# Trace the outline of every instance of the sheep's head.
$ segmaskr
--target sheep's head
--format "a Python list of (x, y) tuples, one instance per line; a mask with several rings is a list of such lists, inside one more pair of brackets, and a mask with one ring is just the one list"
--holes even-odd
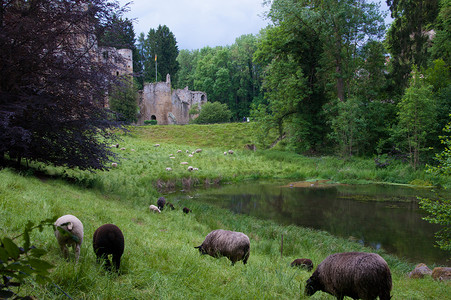
[(309, 296), (311, 296), (316, 293), (316, 291), (320, 290), (320, 285), (318, 281), (312, 276), (307, 280), (304, 292), (304, 295)]
[(201, 255), (206, 255), (207, 253), (203, 247), (202, 246), (201, 244), (200, 246), (194, 247), (194, 248), (198, 249)]

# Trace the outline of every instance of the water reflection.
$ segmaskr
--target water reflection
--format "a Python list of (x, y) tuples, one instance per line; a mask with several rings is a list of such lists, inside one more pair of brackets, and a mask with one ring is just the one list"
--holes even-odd
[(202, 191), (198, 196), (199, 200), (214, 203), (237, 213), (245, 214), (264, 219), (271, 219), (281, 224), (293, 224), (327, 231), (335, 235), (351, 239), (376, 249), (383, 248), (388, 252), (407, 259), (415, 263), (422, 262), (429, 264), (447, 264), (448, 254), (434, 246), (434, 234), (440, 228), (422, 220), (423, 214), (418, 207), (417, 196), (432, 196), (430, 191), (397, 186), (376, 185), (352, 186), (317, 186), (302, 188), (296, 188), (283, 187), (279, 184), (251, 184), (247, 183)]

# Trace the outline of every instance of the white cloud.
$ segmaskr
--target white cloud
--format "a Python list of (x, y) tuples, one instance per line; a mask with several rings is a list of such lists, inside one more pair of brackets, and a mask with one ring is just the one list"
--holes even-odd
[[(212, 47), (230, 45), (234, 43), (235, 39), (244, 34), (256, 34), (269, 23), (263, 19), (262, 15), (268, 8), (262, 6), (263, 0), (169, 0), (165, 1), (151, 0), (134, 0), (130, 7), (130, 11), (125, 16), (131, 19), (138, 19), (134, 24), (135, 33), (137, 37), (142, 31), (145, 35), (152, 28), (156, 29), (160, 25), (166, 25), (174, 34), (178, 43), (179, 49), (198, 49), (208, 46)], [(127, 0), (118, 0), (122, 5), (128, 2)]]

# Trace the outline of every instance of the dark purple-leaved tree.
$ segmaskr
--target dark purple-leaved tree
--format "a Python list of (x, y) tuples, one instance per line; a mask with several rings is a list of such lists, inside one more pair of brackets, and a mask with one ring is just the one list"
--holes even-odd
[(108, 23), (114, 15), (120, 15), (123, 9), (115, 2), (104, 0), (0, 0), (0, 159), (3, 163), (9, 160), (15, 160), (19, 162), (23, 159), (72, 168), (89, 169), (103, 169), (113, 154), (108, 147), (113, 137), (111, 130), (118, 126), (112, 121), (111, 114), (105, 107), (106, 93), (118, 79), (114, 74), (114, 61), (121, 60), (117, 56), (105, 60), (98, 49), (95, 33), (95, 25)]

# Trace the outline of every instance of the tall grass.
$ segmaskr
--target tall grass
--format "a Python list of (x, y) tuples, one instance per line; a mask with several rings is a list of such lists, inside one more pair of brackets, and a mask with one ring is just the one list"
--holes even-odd
[[(155, 203), (162, 191), (191, 188), (195, 185), (207, 185), (267, 178), (288, 178), (292, 180), (327, 179), (339, 182), (386, 181), (405, 183), (415, 180), (431, 181), (435, 179), (400, 164), (377, 170), (372, 161), (356, 158), (347, 161), (329, 157), (308, 157), (280, 151), (246, 151), (243, 146), (254, 141), (248, 124), (207, 126), (152, 126), (133, 129), (131, 135), (124, 136), (117, 153), (122, 157), (118, 162), (118, 167), (105, 172), (94, 173), (43, 166), (38, 166), (47, 176), (21, 175), (9, 169), (0, 170), (0, 236), (17, 236), (29, 220), (36, 222), (54, 216), (74, 214), (83, 222), (85, 235), (79, 264), (64, 260), (51, 230), (34, 231), (31, 238), (33, 244), (48, 251), (45, 259), (56, 265), (51, 274), (52, 283), (41, 287), (30, 281), (20, 290), (24, 294), (32, 294), (41, 299), (68, 299), (62, 291), (77, 299), (304, 299), (301, 290), (311, 273), (289, 267), (289, 263), (296, 258), (304, 257), (312, 259), (315, 265), (331, 253), (343, 251), (371, 251), (354, 242), (334, 237), (328, 233), (295, 226), (282, 226), (274, 223), (232, 213), (189, 198), (175, 202), (176, 210), (165, 210), (160, 214), (150, 214), (148, 206)], [(239, 263), (232, 267), (226, 258), (215, 259), (209, 256), (200, 256), (194, 246), (198, 246), (210, 231), (218, 228), (245, 232), (251, 239), (251, 255), (247, 266)], [(451, 293), (451, 286), (428, 279), (412, 281), (405, 276), (414, 266), (395, 257), (380, 252), (390, 265), (394, 279), (393, 299), (444, 299)], [(104, 223), (114, 223), (123, 230), (126, 244), (121, 266), (121, 275), (108, 274), (96, 263), (92, 245), (92, 235), (96, 228)], [(334, 299), (324, 293), (317, 293), (310, 299)], [(183, 206), (191, 207), (193, 213), (186, 215), (180, 211)], [(202, 152), (189, 157), (185, 150), (190, 152), (202, 147)], [(184, 160), (200, 171), (189, 172)], [(283, 256), (280, 251), (282, 234), (284, 238)], [(223, 155), (229, 149), (235, 150), (233, 155)], [(173, 201), (171, 194), (167, 193), (167, 201)]]

